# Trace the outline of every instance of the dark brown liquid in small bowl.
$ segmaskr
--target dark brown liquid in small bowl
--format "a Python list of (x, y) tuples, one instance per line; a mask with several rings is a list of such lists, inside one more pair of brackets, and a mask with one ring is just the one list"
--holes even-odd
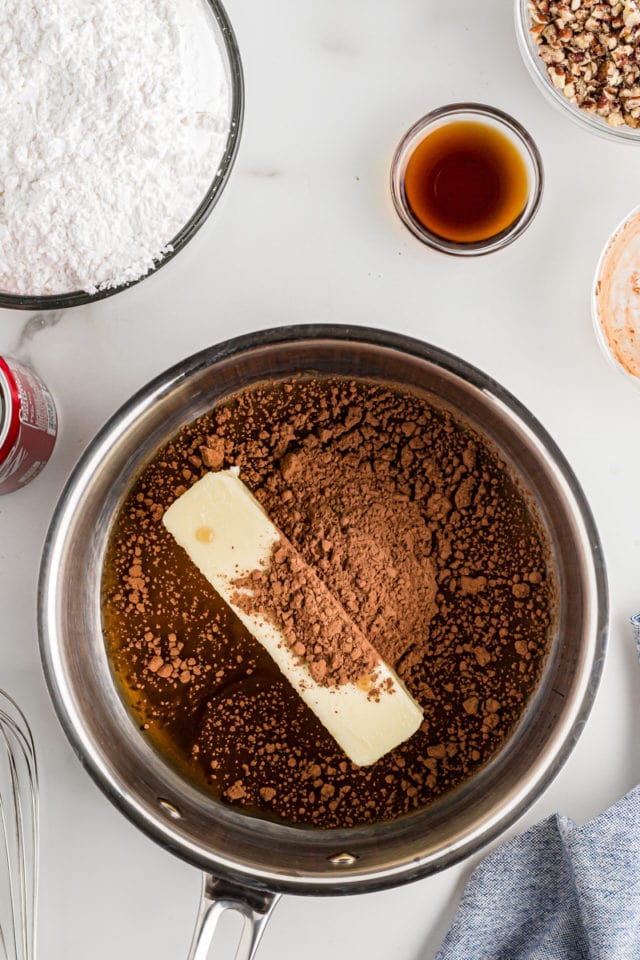
[(515, 223), (521, 216), (526, 206), (529, 193), (529, 180), (524, 159), (516, 146), (505, 134), (486, 124), (468, 121), (455, 121), (436, 128), (419, 143), (408, 160), (404, 180), (404, 189), (407, 203), (414, 217), (429, 232), (448, 241), (459, 243), (475, 243), (496, 237)]

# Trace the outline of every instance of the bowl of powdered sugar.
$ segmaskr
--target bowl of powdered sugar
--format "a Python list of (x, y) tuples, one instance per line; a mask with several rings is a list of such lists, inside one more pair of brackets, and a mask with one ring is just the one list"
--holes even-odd
[(236, 155), (243, 115), (242, 71), (235, 38), (225, 12), (216, 0), (102, 0), (98, 5), (81, 0), (3, 0), (0, 17), (0, 307), (53, 310), (107, 297), (146, 277), (176, 254), (202, 225), (221, 194)]

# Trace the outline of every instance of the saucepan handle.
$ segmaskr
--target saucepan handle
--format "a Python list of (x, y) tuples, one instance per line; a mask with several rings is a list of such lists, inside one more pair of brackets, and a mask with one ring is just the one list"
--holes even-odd
[(216, 879), (204, 874), (202, 892), (199, 910), (188, 960), (208, 960), (212, 942), (219, 919), (226, 910), (234, 910), (243, 917), (243, 927), (241, 937), (234, 960), (253, 960), (258, 946), (268, 920), (281, 895), (267, 892), (252, 891), (229, 882)]

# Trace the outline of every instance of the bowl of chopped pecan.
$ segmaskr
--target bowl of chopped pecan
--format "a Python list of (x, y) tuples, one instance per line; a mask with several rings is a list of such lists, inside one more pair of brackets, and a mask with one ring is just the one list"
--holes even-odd
[(562, 3), (551, 0), (516, 0), (516, 28), (521, 53), (532, 77), (544, 94), (568, 116), (591, 131), (622, 142), (640, 142), (640, 0), (568, 0)]

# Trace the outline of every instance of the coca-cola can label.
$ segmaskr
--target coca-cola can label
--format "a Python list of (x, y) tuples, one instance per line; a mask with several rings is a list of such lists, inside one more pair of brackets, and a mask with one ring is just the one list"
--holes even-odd
[(40, 473), (51, 455), (56, 441), (58, 422), (55, 405), (51, 394), (36, 374), (20, 363), (12, 359), (0, 357), (0, 495), (10, 493), (22, 487)]

